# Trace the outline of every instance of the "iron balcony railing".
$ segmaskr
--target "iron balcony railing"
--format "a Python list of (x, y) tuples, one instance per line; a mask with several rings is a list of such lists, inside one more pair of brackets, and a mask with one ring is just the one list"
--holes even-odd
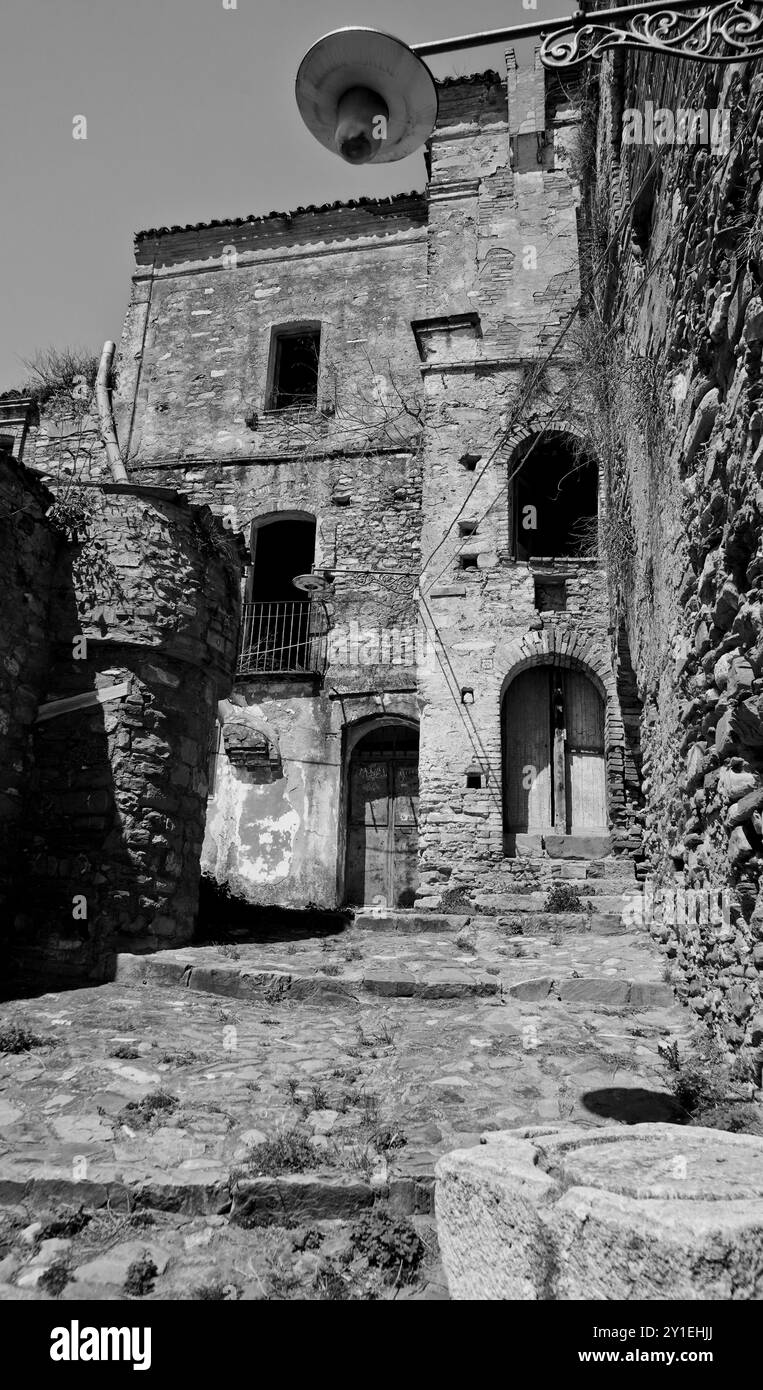
[(323, 603), (307, 600), (245, 603), (243, 607), (237, 671), (238, 676), (267, 674), (324, 676), (326, 670), (328, 626), (326, 611)]

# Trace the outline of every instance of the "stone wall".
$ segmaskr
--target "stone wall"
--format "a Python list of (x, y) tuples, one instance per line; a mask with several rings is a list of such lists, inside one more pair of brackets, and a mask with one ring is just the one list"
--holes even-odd
[[(614, 849), (628, 854), (639, 849), (624, 781), (624, 733), (613, 666), (605, 573), (597, 559), (519, 562), (512, 553), (511, 478), (521, 445), (551, 432), (582, 433), (574, 391), (574, 355), (563, 342), (542, 374), (537, 368), (560, 333), (578, 291), (577, 190), (570, 173), (568, 147), (576, 127), (577, 113), (539, 66), (519, 74), (509, 54), (507, 91), (497, 74), (449, 81), (441, 91), (440, 114), (431, 149), (428, 282), (429, 323), (423, 372), (428, 408), (424, 472), (422, 601), (425, 621), (438, 640), (439, 657), (418, 670), (422, 707), (421, 799), (422, 905), (435, 906), (450, 888), (474, 891), (489, 899), (508, 887), (537, 886), (540, 864), (509, 853), (504, 828), (501, 704), (508, 680), (520, 669), (540, 662), (576, 666), (592, 678), (606, 702), (608, 794)], [(567, 599), (564, 613), (539, 612), (535, 604), (535, 576), (548, 572), (565, 578)], [(468, 771), (482, 772), (482, 787), (467, 787)], [(480, 320), (475, 328), (457, 318), (467, 309)], [(476, 554), (476, 568), (461, 569), (461, 555)], [(472, 706), (460, 701), (464, 686), (475, 692)], [(478, 524), (462, 535), (458, 519)], [(473, 472), (463, 466), (470, 456), (479, 459)]]
[[(614, 609), (627, 633), (643, 714), (646, 847), (653, 877), (665, 900), (651, 925), (673, 965), (680, 992), (711, 1028), (735, 1047), (762, 1037), (759, 970), (763, 965), (763, 587), (763, 433), (761, 359), (763, 344), (763, 187), (759, 154), (763, 145), (763, 80), (751, 67), (681, 68), (651, 59), (604, 64), (599, 90), (598, 175), (586, 198), (590, 242), (600, 251), (625, 215), (625, 228), (594, 286), (608, 344), (591, 363), (609, 361), (610, 398), (600, 391), (597, 406), (615, 443), (607, 462), (610, 491), (618, 500), (619, 525), (609, 534)], [(645, 120), (649, 103), (674, 117), (678, 110), (730, 111), (730, 136), (726, 147), (622, 142), (623, 111), (638, 111)]]
[(49, 657), (48, 613), (52, 574), (58, 538), (44, 518), (53, 500), (44, 487), (7, 452), (0, 455), (0, 587), (3, 597), (3, 618), (0, 627), (0, 920), (3, 937), (7, 931), (9, 890), (16, 867), (22, 829), (23, 797), (32, 766), (31, 732), (46, 675)]
[(143, 950), (190, 940), (194, 928), (212, 738), (218, 701), (231, 690), (238, 628), (240, 549), (205, 508), (194, 507), (174, 491), (105, 483), (99, 490), (83, 490), (79, 519), (57, 555), (48, 616), (50, 656), (34, 730), (33, 771), (26, 785), (22, 866), (14, 885), (13, 955), (21, 968), (44, 968), (48, 974), (105, 976), (117, 949)]

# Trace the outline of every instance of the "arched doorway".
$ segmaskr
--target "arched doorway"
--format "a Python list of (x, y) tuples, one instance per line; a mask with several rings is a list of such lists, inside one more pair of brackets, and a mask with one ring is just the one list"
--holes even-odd
[(608, 833), (604, 728), (605, 724), (605, 703), (593, 682), (582, 671), (549, 665), (536, 666), (517, 675), (505, 693), (503, 707), (504, 776), (506, 824), (508, 832), (604, 835)]
[(349, 753), (346, 863), (345, 868), (345, 902), (354, 905), (375, 904), (382, 907), (404, 908), (413, 906), (418, 878), (418, 769), (419, 739), (417, 726), (400, 720), (378, 722), (354, 742)]

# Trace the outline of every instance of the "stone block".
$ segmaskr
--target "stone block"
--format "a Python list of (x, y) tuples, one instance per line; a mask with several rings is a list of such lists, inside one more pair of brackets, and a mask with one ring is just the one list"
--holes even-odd
[(457, 1300), (583, 1301), (598, 1300), (759, 1300), (763, 1295), (763, 1139), (662, 1123), (586, 1130), (573, 1127), (510, 1131), (491, 1135), (481, 1147), (447, 1153), (436, 1165), (436, 1212), (439, 1242), (451, 1297)]

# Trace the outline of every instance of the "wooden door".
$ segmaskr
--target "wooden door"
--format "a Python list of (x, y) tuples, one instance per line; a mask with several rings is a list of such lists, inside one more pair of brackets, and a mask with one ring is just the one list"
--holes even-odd
[(346, 898), (349, 903), (395, 907), (413, 906), (417, 882), (418, 856), (418, 748), (405, 729), (399, 744), (387, 736), (364, 740), (354, 751), (350, 762), (346, 887)]
[(519, 675), (509, 688), (504, 707), (507, 804), (507, 824), (510, 831), (536, 833), (550, 830), (553, 826), (551, 753), (552, 747), (550, 677), (549, 668), (535, 668)]
[(606, 773), (605, 769), (604, 704), (593, 683), (578, 671), (565, 671), (563, 679), (566, 739), (567, 832), (592, 831), (607, 833)]

